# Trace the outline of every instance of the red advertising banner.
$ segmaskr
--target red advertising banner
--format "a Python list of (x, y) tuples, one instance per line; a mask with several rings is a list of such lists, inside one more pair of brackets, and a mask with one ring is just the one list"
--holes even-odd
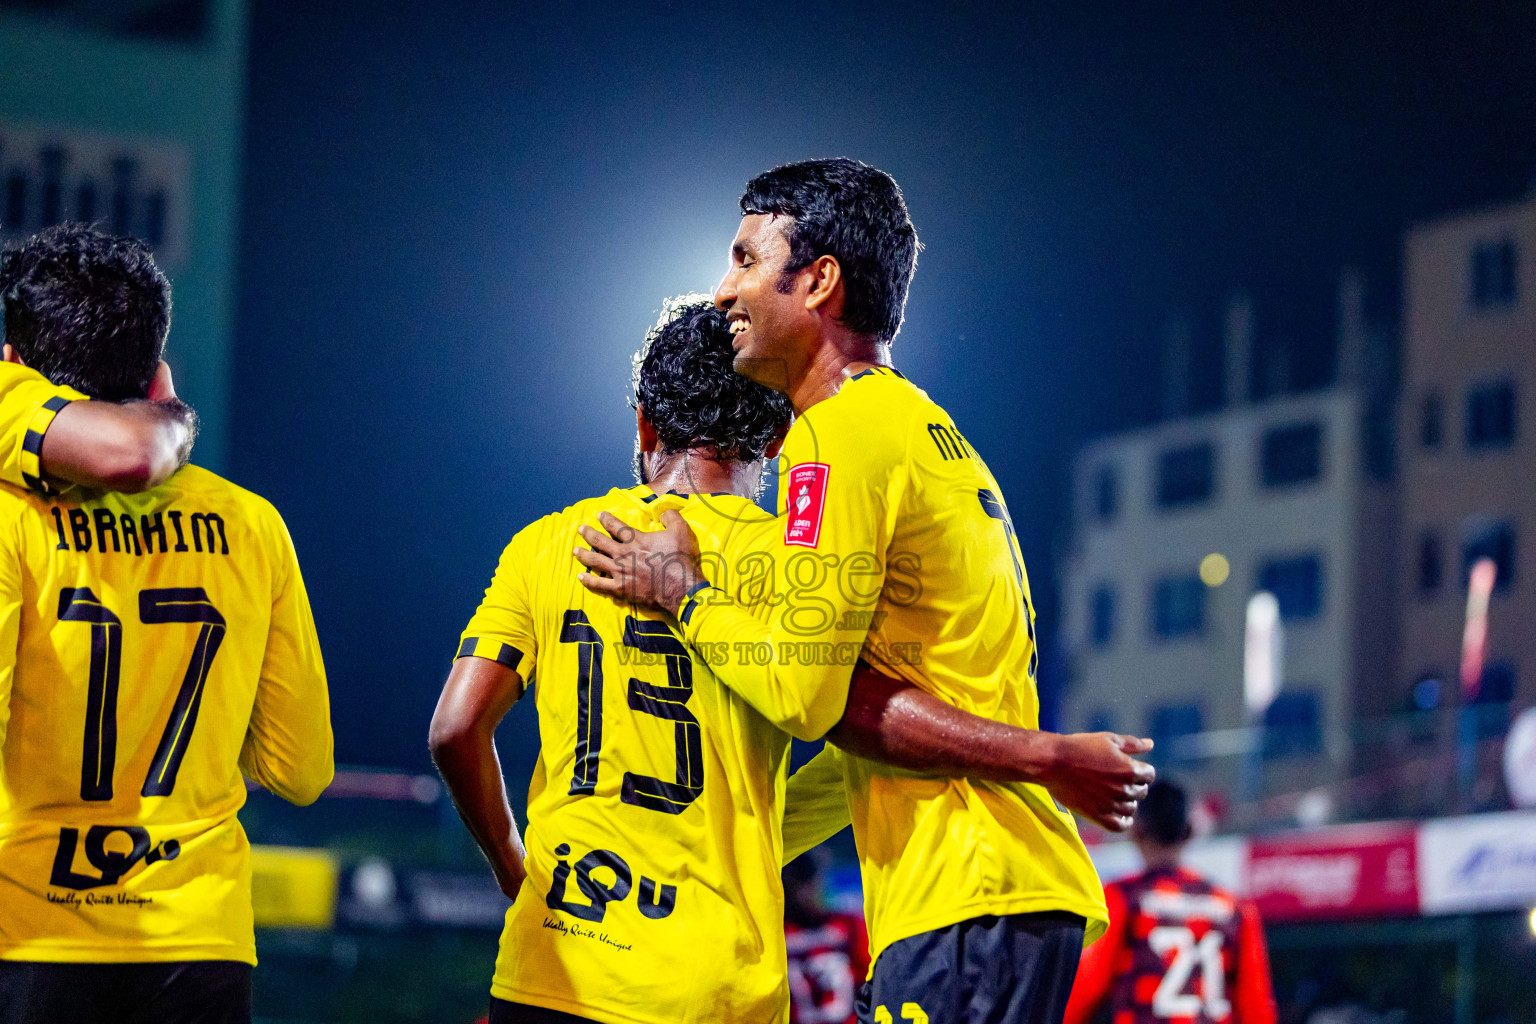
[(1323, 831), (1253, 839), (1250, 846), (1245, 889), (1267, 921), (1285, 921), (1417, 915), (1419, 911), (1416, 829), (1412, 823), (1381, 823), (1331, 828)]

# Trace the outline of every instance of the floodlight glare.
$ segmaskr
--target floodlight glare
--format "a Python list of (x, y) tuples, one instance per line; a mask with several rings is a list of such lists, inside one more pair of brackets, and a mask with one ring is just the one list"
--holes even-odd
[(1283, 662), (1283, 632), (1278, 601), (1272, 593), (1260, 590), (1250, 598), (1246, 611), (1244, 666), (1244, 701), (1251, 714), (1261, 716), (1281, 690), (1281, 670)]

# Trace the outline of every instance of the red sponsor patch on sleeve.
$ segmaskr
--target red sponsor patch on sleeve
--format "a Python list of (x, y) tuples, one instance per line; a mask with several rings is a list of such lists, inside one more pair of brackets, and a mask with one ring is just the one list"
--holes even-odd
[(818, 546), (830, 469), (829, 465), (820, 463), (805, 463), (794, 466), (790, 471), (787, 480), (787, 495), (785, 544), (814, 548)]

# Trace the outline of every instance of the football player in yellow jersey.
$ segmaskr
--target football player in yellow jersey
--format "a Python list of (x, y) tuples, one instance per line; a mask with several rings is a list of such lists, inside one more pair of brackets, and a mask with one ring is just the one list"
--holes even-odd
[[(484, 601), (466, 630), (431, 726), (433, 754), (464, 817), (514, 905), (508, 916), (493, 986), (492, 1021), (727, 1021), (772, 1024), (787, 1012), (779, 831), (789, 710), (772, 703), (758, 709), (718, 685), (711, 666), (723, 658), (757, 656), (742, 650), (691, 654), (666, 622), (583, 590), (572, 553), (577, 527), (605, 510), (637, 524), (653, 524), (662, 510), (676, 510), (697, 529), (723, 584), (761, 615), (776, 607), (762, 550), (783, 524), (753, 506), (764, 455), (788, 423), (787, 400), (734, 374), (725, 316), (706, 302), (678, 307), (663, 317), (637, 364), (637, 476), (646, 484), (585, 501), (530, 525), (509, 543)], [(858, 739), (884, 759), (941, 774), (962, 770), (1017, 779), (1018, 744), (1030, 735), (970, 717), (892, 678), (865, 672), (850, 695), (842, 736)], [(537, 670), (541, 748), (530, 791), (526, 855), (511, 816), (492, 740), (494, 728)], [(820, 802), (792, 809), (797, 835), (820, 831), (831, 817)], [(976, 744), (977, 728), (994, 727), (988, 744)]]
[[(899, 189), (889, 175), (856, 161), (837, 159), (786, 165), (753, 179), (741, 201), (743, 217), (715, 302), (730, 313), (738, 372), (788, 394), (798, 417), (784, 444), (780, 497), (782, 528), (766, 549), (788, 599), (764, 622), (747, 611), (696, 557), (697, 544), (682, 517), (664, 516), (665, 530), (648, 532), (603, 516), (609, 535), (585, 527), (584, 583), (597, 592), (655, 605), (676, 615), (688, 644), (700, 653), (740, 646), (766, 657), (724, 660), (713, 668), (720, 681), (758, 707), (779, 706), (794, 734), (811, 739), (828, 733), (844, 713), (854, 658), (860, 657), (958, 708), (1020, 729), (1038, 729), (1033, 608), (1014, 529), (996, 480), (949, 415), (890, 366), (890, 344), (900, 326), (918, 242)], [(861, 1001), (861, 1022), (1061, 1021), (1083, 942), (1104, 931), (1106, 915), (1101, 886), (1068, 812), (1051, 797), (1124, 827), (1152, 772), (1135, 758), (1149, 743), (1107, 734), (1065, 737), (1036, 733), (1023, 783), (943, 778), (888, 767), (858, 754), (872, 752), (856, 737), (832, 735), (845, 752), (825, 755), (842, 784), (860, 855), (874, 967)]]
[[(467, 625), (430, 730), (433, 755), (464, 817), (514, 904), (507, 914), (492, 989), (492, 1024), (529, 1021), (682, 1022), (778, 1022), (787, 1004), (778, 829), (789, 737), (711, 679), (708, 665), (693, 657), (663, 618), (590, 594), (577, 582), (576, 527), (606, 509), (631, 522), (653, 521), (657, 509), (675, 509), (693, 522), (714, 552), (772, 521), (749, 500), (757, 493), (764, 451), (788, 428), (788, 400), (733, 373), (724, 316), (706, 300), (669, 308), (649, 338), (634, 375), (638, 406), (637, 487), (617, 489), (536, 521), (511, 539), (478, 611)], [(541, 745), (529, 792), (526, 855), (511, 817), (490, 736), (496, 724), (535, 676)]]
[[(134, 496), (82, 487), (51, 496), (0, 483), (0, 908), (0, 1021), (249, 1022), (251, 965), (255, 962), (248, 844), (235, 814), (246, 798), (242, 773), (297, 804), (312, 802), (333, 776), (326, 680), (305, 590), (287, 531), (272, 505), (200, 468), (186, 465), (161, 484)], [(76, 227), (50, 229), (7, 255), (0, 276), (8, 348), (19, 361), (95, 399), (144, 399), (156, 378), (169, 323), (169, 285), (142, 244)]]

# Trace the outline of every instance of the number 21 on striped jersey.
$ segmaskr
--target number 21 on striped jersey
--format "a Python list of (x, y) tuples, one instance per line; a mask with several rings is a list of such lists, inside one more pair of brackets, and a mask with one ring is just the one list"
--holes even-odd
[[(1199, 1016), (1203, 1007), (1206, 1015), (1215, 1020), (1224, 1020), (1232, 1009), (1225, 995), (1225, 972), (1222, 954), (1224, 934), (1216, 930), (1207, 931), (1197, 943), (1190, 928), (1182, 926), (1158, 926), (1148, 933), (1148, 945), (1161, 958), (1172, 952), (1173, 957), (1153, 996), (1152, 1011), (1155, 1016), (1166, 1018)], [(1200, 993), (1184, 992), (1197, 965), (1201, 970)]]

